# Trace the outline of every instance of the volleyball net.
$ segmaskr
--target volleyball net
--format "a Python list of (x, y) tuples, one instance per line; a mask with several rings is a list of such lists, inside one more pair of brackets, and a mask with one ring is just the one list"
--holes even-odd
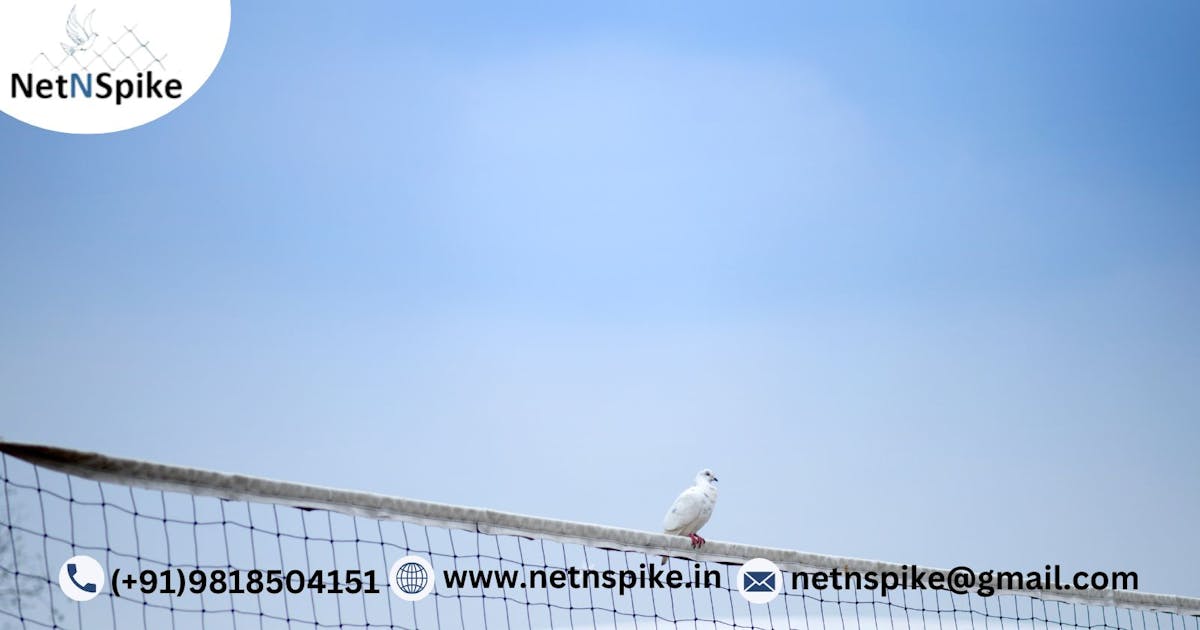
[[(977, 589), (831, 589), (791, 583), (791, 571), (834, 571), (860, 575), (910, 570), (904, 565), (713, 541), (696, 551), (682, 537), (176, 467), (45, 446), (0, 442), (0, 628), (128, 629), (417, 628), (741, 628), (984, 630), (1063, 628), (1130, 630), (1200, 630), (1200, 599), (1112, 589), (1075, 591), (999, 587), (987, 597)], [(770, 560), (782, 570), (777, 595), (768, 603), (748, 602), (742, 565), (755, 557)], [(86, 555), (101, 567), (99, 577), (71, 560)], [(668, 584), (672, 571), (681, 579), (677, 587)], [(930, 575), (945, 571), (920, 568)]]

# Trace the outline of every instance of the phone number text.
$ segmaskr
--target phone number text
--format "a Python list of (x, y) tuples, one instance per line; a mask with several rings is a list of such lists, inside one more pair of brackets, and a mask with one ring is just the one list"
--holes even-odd
[(316, 570), (310, 571), (273, 569), (267, 570), (253, 569), (249, 570), (199, 569), (169, 568), (157, 571), (149, 569), (134, 572), (117, 569), (113, 571), (111, 583), (114, 595), (121, 596), (121, 587), (127, 592), (139, 592), (144, 595), (159, 593), (182, 597), (186, 594), (277, 594), (285, 592), (296, 594), (310, 592), (336, 594), (380, 593), (381, 589), (375, 570)]

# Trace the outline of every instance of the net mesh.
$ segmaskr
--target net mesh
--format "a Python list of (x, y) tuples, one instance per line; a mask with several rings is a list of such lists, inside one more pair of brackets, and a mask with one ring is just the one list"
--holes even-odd
[[(945, 591), (893, 591), (884, 597), (873, 591), (793, 590), (788, 588), (769, 605), (751, 605), (736, 592), (737, 565), (671, 559), (670, 567), (686, 573), (717, 571), (721, 586), (687, 589), (634, 588), (624, 593), (590, 584), (585, 588), (534, 587), (527, 584), (447, 588), (441, 577), (443, 570), (509, 570), (523, 576), (536, 569), (633, 569), (661, 561), (658, 556), (512, 535), (494, 535), (392, 520), (375, 520), (331, 511), (222, 499), (98, 482), (43, 468), (0, 454), (4, 493), (0, 509), (0, 628), (130, 629), (135, 628), (269, 629), (286, 628), (782, 628), (853, 630), (860, 628), (942, 630), (1105, 628), (1116, 630), (1200, 630), (1197, 617), (1144, 609), (1062, 602), (1025, 595), (955, 595)], [(94, 601), (78, 603), (68, 599), (58, 585), (58, 569), (65, 560), (82, 553), (100, 560), (111, 577), (114, 568), (128, 574), (169, 569), (295, 570), (307, 576), (316, 571), (374, 571), (378, 593), (283, 592), (279, 594), (144, 593), (135, 585), (116, 594), (107, 583)], [(388, 567), (397, 559), (413, 553), (432, 560), (437, 587), (426, 600), (408, 603), (392, 595), (387, 584)]]
[(85, 50), (63, 50), (55, 52), (42, 52), (35, 57), (32, 64), (34, 69), (49, 69), (55, 71), (79, 71), (114, 72), (118, 71), (141, 72), (149, 70), (165, 70), (164, 62), (166, 55), (156, 54), (151, 48), (150, 43), (142, 39), (133, 28), (125, 26), (118, 37), (98, 36), (96, 44)]

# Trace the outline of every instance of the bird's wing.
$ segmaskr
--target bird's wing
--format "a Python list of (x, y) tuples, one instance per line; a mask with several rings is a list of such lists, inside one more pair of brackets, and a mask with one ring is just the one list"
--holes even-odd
[(703, 495), (692, 486), (681, 493), (672, 505), (665, 517), (663, 526), (664, 532), (671, 534), (686, 534), (694, 532), (693, 523), (701, 517), (703, 502)]
[(76, 45), (80, 44), (86, 41), (88, 36), (83, 26), (79, 22), (75, 10), (73, 6), (66, 24), (66, 30), (69, 37)]
[(83, 30), (86, 38), (89, 39), (95, 35), (95, 33), (92, 27), (92, 23), (95, 11), (94, 8), (86, 17), (83, 23)]

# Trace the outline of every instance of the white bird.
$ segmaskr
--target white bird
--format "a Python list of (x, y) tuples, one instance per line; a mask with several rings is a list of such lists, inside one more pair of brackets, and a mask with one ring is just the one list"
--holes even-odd
[(697, 548), (706, 543), (705, 539), (699, 536), (698, 532), (710, 519), (714, 509), (718, 494), (716, 485), (717, 479), (711, 469), (705, 469), (696, 474), (694, 485), (684, 490), (674, 502), (664, 518), (663, 529), (665, 533), (673, 535), (686, 535), (691, 539), (692, 547)]
[(69, 55), (73, 55), (78, 51), (84, 51), (90, 48), (97, 38), (97, 34), (92, 29), (92, 19), (96, 10), (89, 12), (82, 23), (78, 19), (75, 6), (73, 6), (67, 20), (66, 31), (73, 45), (61, 44), (64, 51)]

